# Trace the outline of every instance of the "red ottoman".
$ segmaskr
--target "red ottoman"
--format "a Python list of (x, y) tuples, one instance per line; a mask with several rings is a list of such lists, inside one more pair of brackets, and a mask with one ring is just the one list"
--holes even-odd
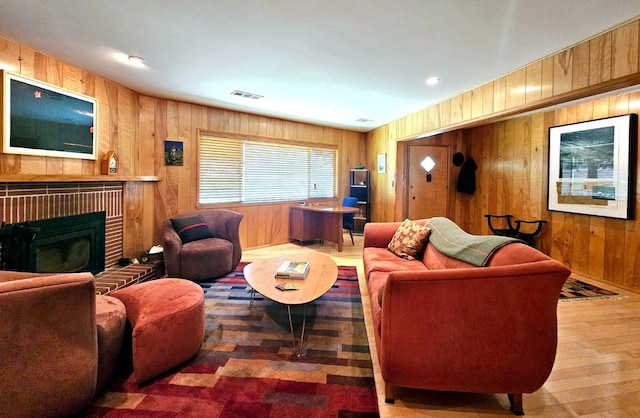
[(204, 292), (200, 286), (188, 280), (182, 279), (159, 279), (134, 285), (112, 292), (108, 295), (120, 299), (126, 307), (126, 315), (132, 329), (132, 342), (133, 380), (139, 384), (179, 365), (193, 357), (199, 350), (202, 345), (204, 337)]

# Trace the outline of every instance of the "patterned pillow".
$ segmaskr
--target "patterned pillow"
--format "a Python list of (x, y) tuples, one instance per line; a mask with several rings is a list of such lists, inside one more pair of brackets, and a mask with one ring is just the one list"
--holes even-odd
[(179, 235), (183, 244), (193, 241), (214, 237), (201, 215), (196, 215), (196, 216), (185, 218), (170, 219), (173, 227)]
[(387, 248), (397, 256), (410, 260), (414, 260), (426, 245), (429, 235), (431, 231), (428, 227), (422, 226), (408, 219), (405, 219), (396, 231)]

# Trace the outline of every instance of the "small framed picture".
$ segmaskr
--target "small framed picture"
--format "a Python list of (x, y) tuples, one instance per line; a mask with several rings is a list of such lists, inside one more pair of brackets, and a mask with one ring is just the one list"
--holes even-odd
[(378, 154), (377, 161), (377, 168), (378, 166), (377, 172), (382, 174), (387, 172), (386, 171), (386, 153), (380, 153), (382, 154)]
[(183, 166), (183, 142), (178, 141), (174, 141), (167, 140), (165, 143), (165, 166)]

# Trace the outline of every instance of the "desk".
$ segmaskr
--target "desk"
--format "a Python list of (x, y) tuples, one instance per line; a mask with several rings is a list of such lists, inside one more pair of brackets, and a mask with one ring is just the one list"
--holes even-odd
[(343, 206), (301, 205), (290, 207), (289, 230), (289, 240), (294, 240), (302, 242), (313, 240), (329, 241), (338, 243), (338, 251), (341, 252), (343, 248), (343, 214), (348, 213), (359, 213), (359, 208)]

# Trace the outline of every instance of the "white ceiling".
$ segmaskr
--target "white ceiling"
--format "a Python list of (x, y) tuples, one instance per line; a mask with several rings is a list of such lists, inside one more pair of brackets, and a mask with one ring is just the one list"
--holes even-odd
[[(640, 0), (186, 0), (0, 0), (0, 37), (8, 38), (107, 78), (143, 94), (365, 132), (397, 118), (469, 90), (640, 15)], [(143, 56), (146, 65), (139, 69), (123, 62), (127, 55)], [(265, 96), (257, 100), (230, 95), (234, 89)], [(428, 87), (424, 80), (433, 75), (442, 79), (436, 87)], [(0, 63), (0, 67), (11, 68), (16, 62)]]

